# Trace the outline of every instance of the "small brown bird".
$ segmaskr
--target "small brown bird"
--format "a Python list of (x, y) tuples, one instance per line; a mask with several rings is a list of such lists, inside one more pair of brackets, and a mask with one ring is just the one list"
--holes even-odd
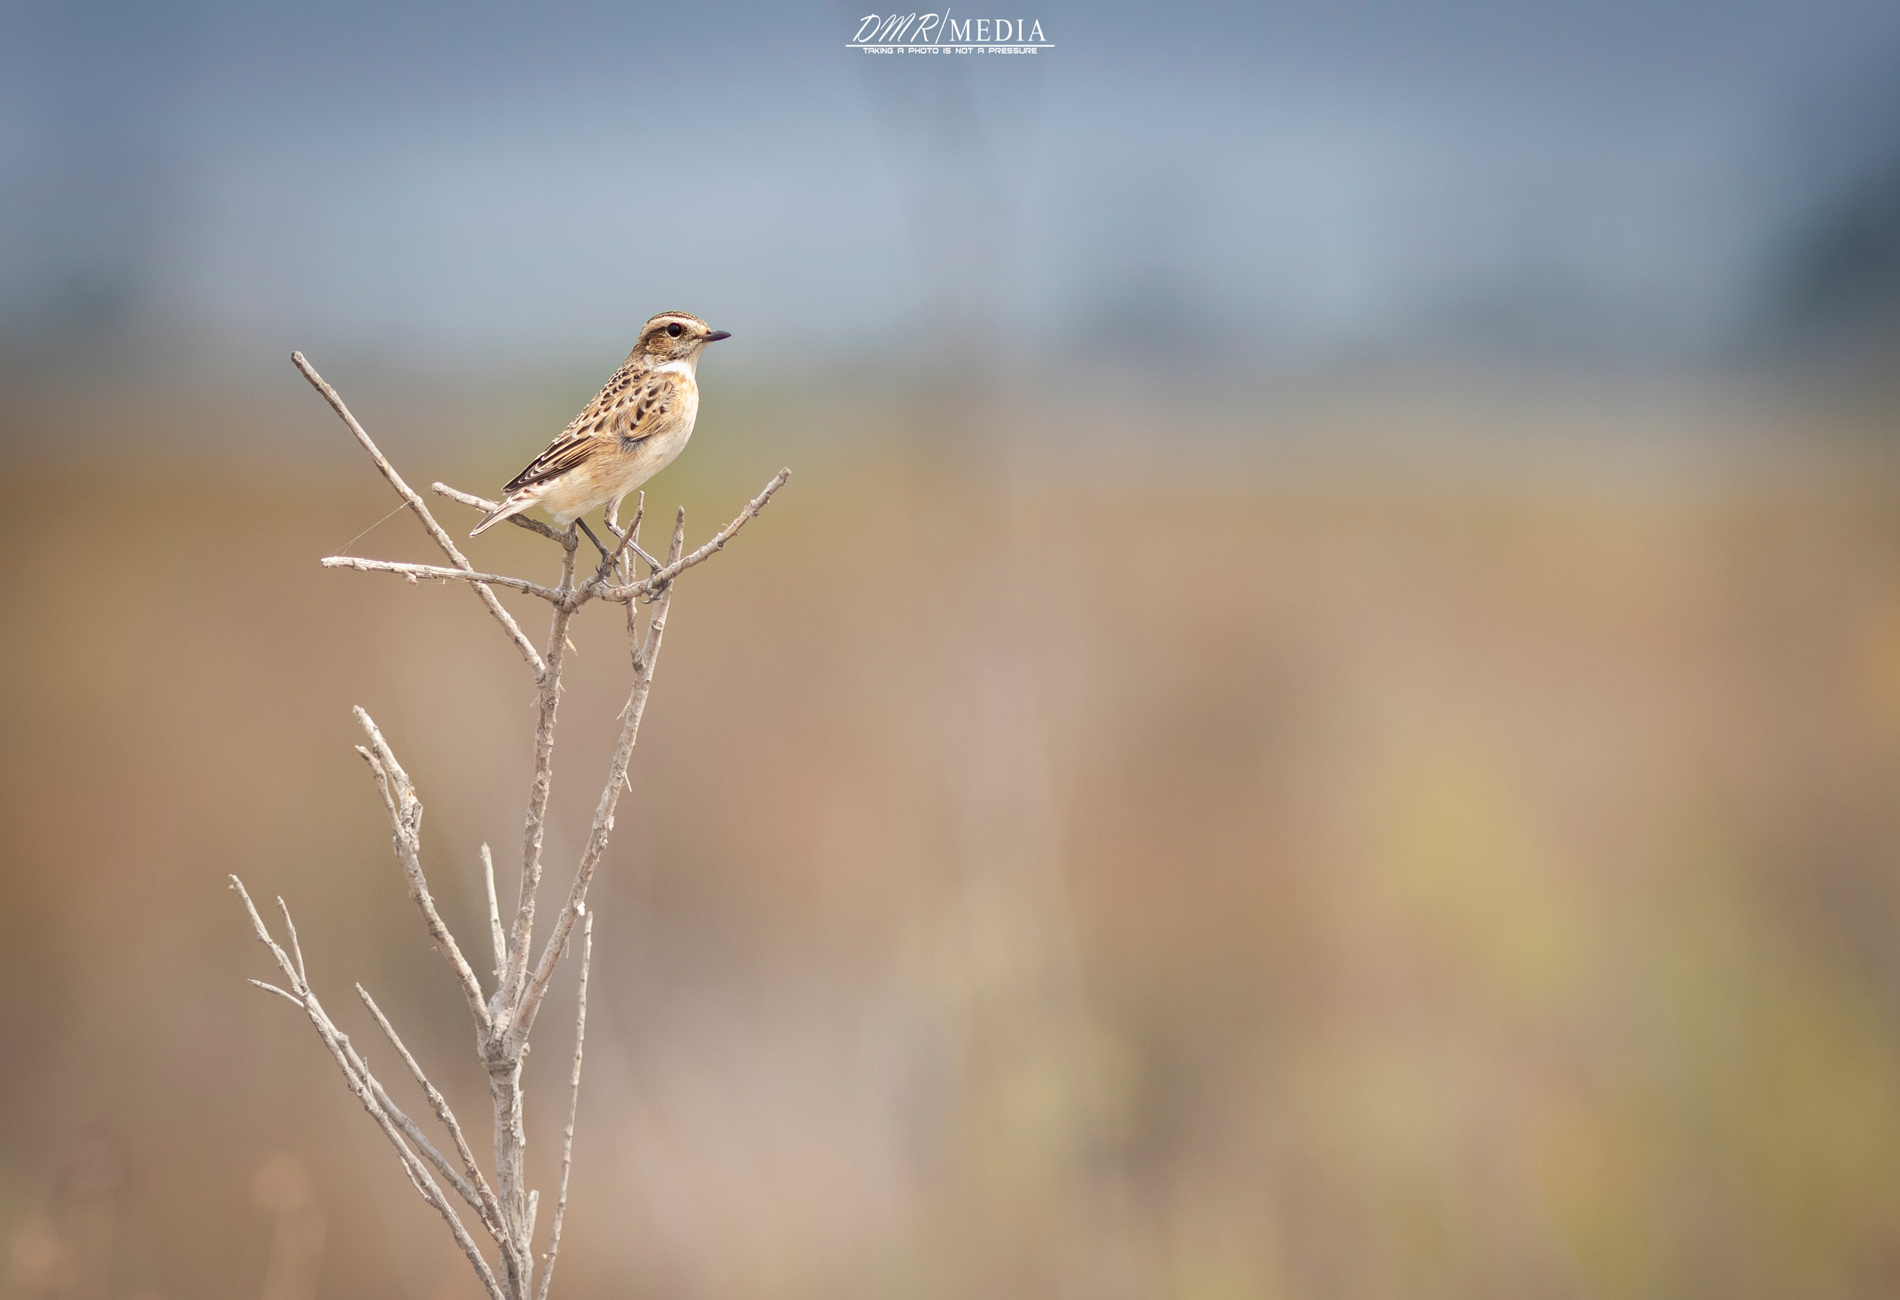
[(730, 337), (728, 331), (715, 331), (697, 317), (683, 312), (662, 312), (647, 322), (627, 359), (582, 412), (527, 467), (506, 485), (504, 501), (472, 530), (471, 537), (524, 510), (540, 506), (563, 529), (595, 508), (611, 504), (616, 512), (621, 499), (666, 467), (684, 447), (693, 432), (698, 403), (696, 364), (705, 345)]

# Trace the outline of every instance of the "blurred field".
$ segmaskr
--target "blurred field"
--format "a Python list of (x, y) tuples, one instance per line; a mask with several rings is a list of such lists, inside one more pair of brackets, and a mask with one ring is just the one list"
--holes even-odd
[[(1238, 405), (1208, 422), (1275, 434), (1173, 445), (1061, 401), (997, 398), (986, 420), (950, 423), (925, 394), (900, 394), (827, 434), (813, 406), (731, 398), (652, 495), (704, 537), (783, 462), (797, 475), (765, 517), (682, 587), (604, 880), (564, 1293), (698, 1297), (1412, 1297), (1893, 1295), (1900, 1278), (1900, 466), (1834, 417), (1731, 400), (1640, 420), (1549, 395), (1482, 407), (1393, 395), (1348, 407)], [(326, 1001), (389, 1074), (349, 982), (365, 982), (477, 1128), (484, 1109), (458, 1001), (403, 893), (348, 711), (368, 707), (420, 784), (432, 878), (459, 933), (479, 935), (478, 844), (513, 863), (532, 716), (523, 670), (468, 593), (316, 568), (391, 503), (315, 398), (286, 384), (240, 419), (290, 430), (261, 451), (84, 461), (61, 453), (81, 415), (30, 410), (10, 477), (37, 483), (4, 517), (5, 906), (0, 908), (0, 1218), (11, 1296), (257, 1296), (274, 1250), (319, 1261), (321, 1296), (475, 1296), (466, 1268), (292, 1010), (241, 982), (266, 971), (223, 876), (290, 901)], [(609, 610), (579, 624), (548, 853), (557, 874), (577, 854), (624, 693), (625, 655)], [(535, 439), (503, 431), (533, 399), (461, 413), (481, 435), (463, 444), (332, 374), (412, 481), (491, 487)], [(563, 1011), (540, 1029), (529, 1137), (551, 1189), (569, 1034)], [(521, 533), (475, 542), (478, 563), (548, 572), (547, 549)], [(426, 558), (414, 524), (398, 516), (355, 543), (356, 554)]]

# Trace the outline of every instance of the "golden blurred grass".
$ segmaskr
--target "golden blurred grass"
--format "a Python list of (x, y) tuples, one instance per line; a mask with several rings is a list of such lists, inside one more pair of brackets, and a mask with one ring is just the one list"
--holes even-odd
[[(1436, 441), (1437, 420), (1395, 401), (1326, 423), (1327, 443), (1199, 444), (1081, 459), (1090, 420), (1051, 400), (1040, 442), (943, 423), (922, 399), (893, 401), (895, 436), (811, 436), (813, 410), (733, 401), (731, 429), (656, 484), (655, 505), (683, 496), (703, 537), (785, 460), (798, 475), (764, 518), (682, 588), (606, 877), (565, 1287), (573, 1294), (1271, 1297), (1888, 1295), (1900, 1279), (1900, 1138), (1895, 781), (1900, 754), (1900, 482), (1887, 455), (1798, 419), (1730, 443), (1668, 422), (1620, 444), (1583, 409), (1505, 411), (1500, 426), (1568, 425), (1548, 442)], [(288, 897), (332, 1008), (363, 979), (468, 1115), (482, 1106), (455, 996), (405, 901), (347, 712), (370, 708), (421, 785), (426, 853), (452, 925), (478, 935), (477, 845), (514, 860), (532, 709), (519, 664), (465, 592), (316, 568), (390, 502), (334, 429), (322, 455), (15, 456), (41, 480), (88, 484), (19, 501), (0, 526), (5, 585), (3, 964), (0, 1207), (14, 1294), (39, 1294), (78, 1253), (77, 1170), (111, 1166), (114, 1295), (252, 1294), (262, 1281), (273, 1220), (251, 1197), (260, 1168), (289, 1152), (329, 1221), (320, 1295), (471, 1295), (465, 1269), (291, 1012), (241, 983), (264, 970), (222, 880)], [(574, 858), (624, 695), (624, 652), (609, 611), (588, 612), (564, 712), (550, 861)], [(480, 485), (513, 451), (392, 436), (365, 414), (412, 480)], [(567, 1030), (543, 1028), (530, 1137), (549, 1185)], [(483, 564), (536, 571), (551, 561), (526, 534), (477, 541)], [(361, 538), (356, 553), (425, 558), (414, 524), (399, 516)]]

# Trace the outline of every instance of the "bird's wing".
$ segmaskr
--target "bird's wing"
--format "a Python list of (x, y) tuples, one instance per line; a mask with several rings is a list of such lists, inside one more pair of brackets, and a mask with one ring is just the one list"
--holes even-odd
[(683, 385), (682, 377), (675, 372), (635, 372), (624, 369), (611, 378), (591, 402), (547, 448), (505, 486), (504, 491), (511, 493), (566, 473), (613, 448), (617, 442), (624, 449), (649, 436), (678, 399)]

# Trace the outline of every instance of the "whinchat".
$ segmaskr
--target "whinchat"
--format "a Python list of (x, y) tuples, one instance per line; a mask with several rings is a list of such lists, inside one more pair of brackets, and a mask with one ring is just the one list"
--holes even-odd
[(727, 331), (711, 329), (703, 320), (684, 312), (662, 312), (646, 322), (629, 356), (588, 405), (544, 451), (506, 485), (504, 501), (472, 530), (471, 537), (522, 511), (540, 506), (564, 529), (597, 507), (610, 506), (616, 514), (620, 500), (665, 468), (682, 451), (693, 432), (699, 399), (695, 368), (705, 345), (731, 337)]

